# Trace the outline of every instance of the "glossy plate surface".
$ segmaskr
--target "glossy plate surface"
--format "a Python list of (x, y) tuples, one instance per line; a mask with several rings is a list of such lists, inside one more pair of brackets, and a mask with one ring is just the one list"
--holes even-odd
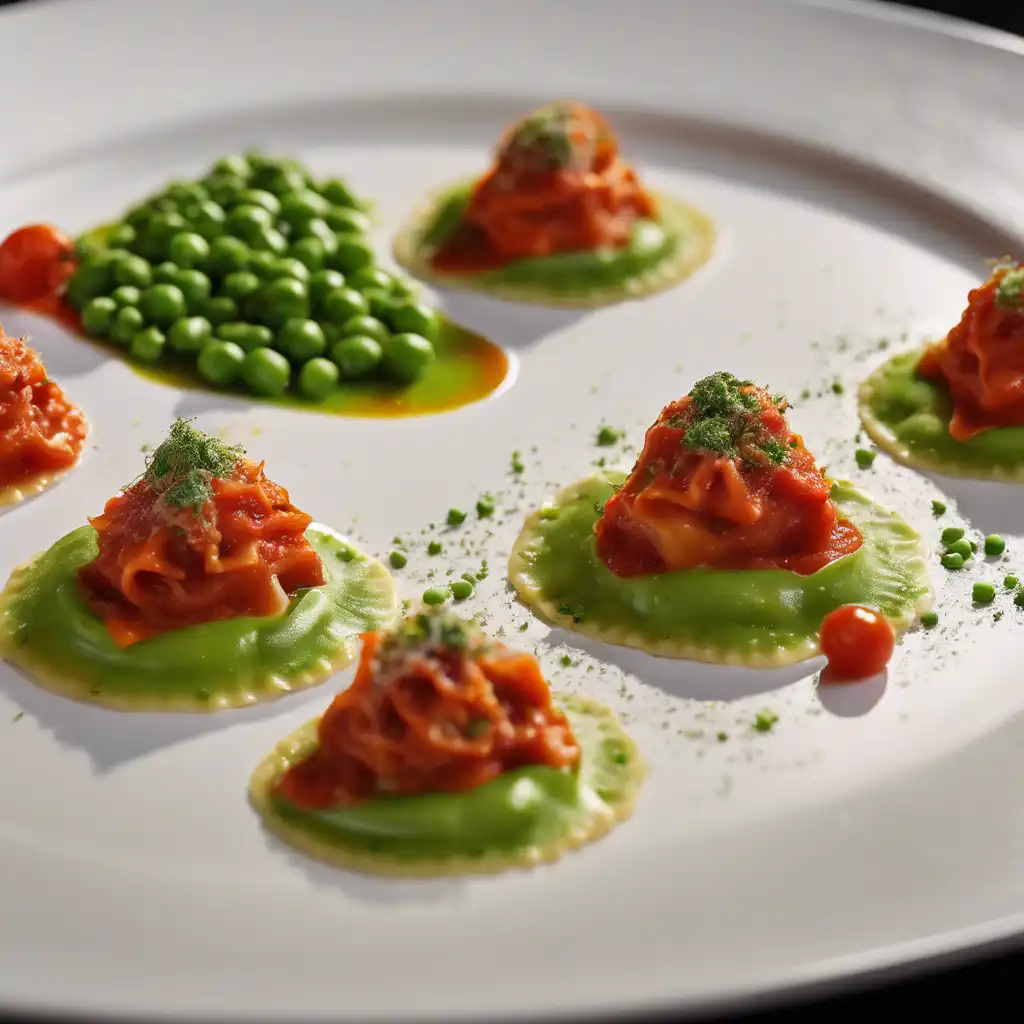
[[(80, 468), (43, 495), (1, 513), (0, 575), (78, 525), (141, 468), (142, 453), (180, 413), (247, 445), (304, 509), (383, 558), (397, 533), (409, 540), (409, 566), (396, 575), (403, 598), (416, 597), (434, 574), (491, 569), (467, 608), (487, 610), (488, 627), (540, 653), (552, 682), (615, 707), (652, 768), (633, 819), (597, 844), (532, 873), (430, 882), (362, 878), (304, 860), (265, 834), (245, 798), (248, 775), (275, 743), (324, 707), (341, 680), (260, 708), (207, 716), (124, 716), (63, 701), (0, 669), (0, 1007), (195, 1020), (517, 1021), (747, 1001), (1016, 936), (1024, 929), (1024, 696), (1019, 667), (1024, 615), (1002, 591), (993, 606), (972, 607), (970, 582), (1024, 570), (1024, 489), (920, 476), (880, 454), (869, 471), (856, 467), (855, 384), (885, 357), (950, 327), (988, 258), (1022, 250), (1024, 149), (1020, 46), (1003, 37), (872, 5), (726, 0), (653, 3), (521, 1), (515, 4), (206, 0), (53, 0), (0, 14), (5, 81), (25, 84), (0, 103), (0, 234), (33, 219), (79, 230), (108, 217), (167, 178), (246, 145), (297, 155), (318, 168), (342, 172), (381, 203), (380, 247), (423, 192), (481, 169), (502, 126), (536, 102), (572, 95), (604, 108), (651, 185), (708, 211), (721, 231), (715, 258), (684, 286), (646, 301), (588, 313), (523, 308), (465, 295), (444, 298), (451, 317), (499, 341), (519, 359), (516, 382), (486, 402), (418, 420), (347, 420), (173, 390), (147, 381), (50, 324), (4, 309), (5, 328), (32, 332), (51, 372), (92, 417), (91, 443)], [(762, 380), (795, 399), (794, 423), (832, 471), (898, 510), (931, 541), (960, 514), (1009, 539), (1006, 559), (936, 576), (940, 627), (907, 636), (885, 679), (836, 690), (814, 687), (814, 663), (763, 673), (661, 660), (550, 631), (513, 604), (502, 579), (509, 549), (526, 513), (602, 458), (624, 466), (662, 405), (719, 367)], [(439, 527), (451, 505), (469, 510), (483, 491), (496, 495), (495, 518), (445, 535)], [(625, 429), (628, 446), (595, 447), (602, 422)], [(780, 716), (770, 732), (752, 727), (762, 708)], [(446, 552), (430, 559), (424, 544), (437, 534)], [(951, 507), (938, 523), (930, 511), (936, 497)]]

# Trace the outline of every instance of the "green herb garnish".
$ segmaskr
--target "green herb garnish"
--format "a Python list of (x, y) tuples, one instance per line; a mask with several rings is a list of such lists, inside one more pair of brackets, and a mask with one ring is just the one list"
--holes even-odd
[(997, 287), (995, 299), (997, 305), (1009, 308), (1019, 308), (1024, 300), (1024, 267), (1019, 267), (1007, 272), (1001, 279)]

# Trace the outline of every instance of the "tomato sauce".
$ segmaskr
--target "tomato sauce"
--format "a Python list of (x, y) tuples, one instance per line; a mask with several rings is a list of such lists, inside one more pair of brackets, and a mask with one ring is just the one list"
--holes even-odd
[(968, 304), (959, 322), (942, 341), (928, 348), (918, 364), (917, 371), (922, 378), (944, 382), (953, 402), (953, 413), (949, 428), (950, 437), (962, 442), (988, 429), (1024, 424), (1024, 311), (1018, 294), (1016, 302), (1006, 301), (1005, 279), (1015, 269), (1003, 266), (988, 281), (968, 294)]
[[(299, 808), (314, 809), (351, 804), (381, 796), (463, 791), (482, 785), (507, 771), (532, 764), (571, 769), (581, 755), (566, 718), (554, 705), (539, 666), (531, 655), (515, 652), (472, 631), (458, 646), (439, 638), (420, 638), (409, 644), (401, 630), (394, 634), (367, 634), (354, 684), (337, 696), (320, 721), (318, 750), (282, 776), (277, 793)], [(427, 623), (445, 622), (437, 613), (418, 617)]]
[(228, 477), (210, 480), (210, 496), (200, 508), (171, 505), (167, 499), (167, 481), (152, 481), (144, 477), (107, 502), (102, 514), (88, 520), (98, 533), (99, 552), (95, 560), (79, 571), (79, 586), (90, 608), (103, 619), (114, 641), (122, 647), (183, 626), (246, 615), (261, 616), (283, 613), (295, 591), (326, 582), (320, 557), (304, 535), (312, 518), (292, 505), (286, 490), (265, 477), (263, 466), (241, 457)]
[(750, 415), (753, 439), (785, 455), (777, 465), (758, 455), (756, 446), (746, 453), (729, 454), (687, 447), (686, 439), (695, 415), (689, 396), (667, 406), (646, 435), (644, 448), (626, 483), (607, 503), (595, 529), (598, 554), (612, 572), (623, 577), (704, 567), (734, 569), (784, 569), (806, 576), (860, 547), (863, 539), (854, 524), (840, 517), (830, 497), (830, 485), (799, 437), (790, 430), (784, 411), (763, 389), (748, 387), (743, 392), (756, 396), (756, 408)]
[(83, 448), (88, 429), (86, 418), (80, 409), (68, 400), (60, 386), (49, 379), (39, 354), (17, 338), (6, 336), (0, 327), (0, 487), (12, 487), (49, 474), (66, 470), (76, 463)]
[(627, 244), (635, 221), (656, 216), (656, 202), (640, 183), (634, 170), (619, 157), (617, 142), (603, 116), (581, 104), (557, 104), (535, 112), (510, 130), (500, 145), (492, 167), (475, 185), (461, 223), (441, 246), (432, 261), (437, 270), (465, 274), (495, 270), (518, 260), (550, 256), (562, 252), (621, 247)]

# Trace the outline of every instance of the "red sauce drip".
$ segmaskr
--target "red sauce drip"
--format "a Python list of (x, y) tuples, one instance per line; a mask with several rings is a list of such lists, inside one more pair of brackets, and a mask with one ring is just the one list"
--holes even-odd
[(942, 341), (928, 348), (916, 369), (920, 377), (944, 382), (948, 387), (954, 406), (949, 432), (955, 440), (964, 441), (990, 428), (1024, 424), (1024, 307), (1000, 303), (998, 298), (1000, 283), (1013, 268), (998, 269), (989, 281), (969, 293), (967, 306), (959, 322)]
[(436, 647), (407, 651), (395, 661), (379, 661), (384, 639), (381, 634), (366, 635), (360, 665), (353, 685), (336, 697), (319, 723), (319, 749), (280, 778), (277, 793), (299, 808), (316, 809), (356, 803), (382, 795), (409, 795), (473, 789), (510, 770), (536, 764), (564, 768), (576, 766), (580, 753), (565, 716), (552, 703), (550, 693), (535, 658), (494, 643), (477, 650)]
[(863, 539), (854, 524), (840, 517), (830, 497), (830, 485), (797, 434), (793, 433), (783, 412), (762, 388), (745, 388), (759, 399), (761, 437), (774, 439), (785, 447), (787, 457), (782, 465), (754, 464), (744, 459), (686, 447), (684, 440), (694, 410), (688, 396), (667, 406), (646, 435), (644, 448), (626, 483), (607, 503), (595, 529), (598, 554), (613, 573), (625, 577), (702, 567), (736, 569), (784, 569), (806, 576), (860, 547)]
[(68, 400), (60, 386), (48, 378), (39, 354), (19, 339), (6, 336), (0, 328), (0, 487), (15, 486), (41, 476), (68, 469), (78, 461), (87, 433), (87, 422), (81, 410)]
[(640, 183), (634, 170), (619, 157), (617, 141), (603, 116), (581, 104), (562, 104), (538, 111), (510, 130), (500, 145), (492, 167), (475, 185), (462, 222), (437, 251), (431, 263), (440, 271), (469, 274), (500, 268), (518, 260), (548, 256), (562, 252), (621, 247), (627, 243), (635, 221), (656, 216), (656, 202)]
[(113, 639), (122, 647), (158, 634), (192, 624), (245, 615), (262, 616), (283, 613), (295, 591), (326, 582), (320, 557), (304, 535), (312, 518), (292, 505), (286, 490), (265, 477), (262, 465), (241, 458), (229, 478), (212, 480), (212, 496), (199, 510), (166, 505), (160, 492), (143, 478), (107, 502), (103, 514), (88, 520), (98, 533), (99, 552), (95, 560), (79, 571), (79, 583), (89, 607), (104, 620)]

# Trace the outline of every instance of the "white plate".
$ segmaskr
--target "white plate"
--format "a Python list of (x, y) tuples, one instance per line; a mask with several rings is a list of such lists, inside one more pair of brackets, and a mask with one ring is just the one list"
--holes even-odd
[[(524, 493), (486, 544), (494, 570), (476, 602), (515, 639), (539, 650), (556, 685), (585, 689), (623, 711), (654, 767), (635, 819), (598, 844), (550, 868), (492, 879), (424, 883), (367, 879), (310, 864), (266, 837), (244, 799), (248, 772), (275, 740), (329, 702), (332, 685), (266, 708), (201, 718), (126, 717), (61, 702), (4, 670), (0, 682), (0, 995), (3, 1008), (209, 1018), (459, 1021), (736, 1003), (1014, 936), (1024, 927), (1024, 731), (1019, 663), (1023, 613), (1002, 597), (1003, 619), (969, 607), (970, 580), (1003, 575), (1001, 565), (937, 576), (943, 629), (909, 636), (882, 684), (817, 693), (810, 666), (777, 674), (717, 670), (586, 644), (528, 621), (503, 588), (504, 557), (522, 514), (552, 486), (588, 472), (599, 422), (627, 425), (634, 445), (659, 409), (700, 375), (723, 366), (798, 394), (843, 379), (847, 393), (798, 402), (793, 419), (834, 473), (851, 474), (935, 538), (929, 500), (946, 492), (983, 533), (1021, 529), (1024, 492), (1009, 487), (933, 483), (880, 457), (869, 473), (855, 469), (852, 385), (881, 356), (878, 337), (909, 344), (954, 322), (986, 259), (1017, 248), (1024, 223), (1022, 49), (1006, 37), (873, 6), (728, 0), (664, 3), (436, 0), (432, 3), (210, 0), (33, 4), (0, 16), (5, 92), (0, 117), (0, 232), (39, 218), (77, 229), (116, 213), (143, 190), (238, 147), (256, 144), (350, 175), (385, 211), (380, 245), (422, 189), (479, 168), (503, 124), (537, 100), (576, 95), (606, 108), (650, 182), (707, 208), (722, 228), (717, 256), (691, 283), (650, 301), (579, 315), (452, 299), (452, 313), (516, 351), (518, 382), (490, 402), (414, 422), (330, 419), (176, 392), (144, 381), (48, 324), (6, 312), (8, 330), (31, 329), (51, 371), (91, 415), (94, 448), (60, 488), (3, 516), (0, 573), (79, 523), (140, 469), (141, 452), (179, 412), (245, 441), (308, 510), (385, 554), (395, 533), (412, 533), (486, 490), (507, 490), (510, 452), (524, 453)], [(399, 578), (405, 597), (421, 591), (428, 559), (421, 553)], [(769, 735), (749, 728), (762, 706), (781, 716)], [(1024, 536), (1012, 535), (1008, 564), (1024, 570)]]

